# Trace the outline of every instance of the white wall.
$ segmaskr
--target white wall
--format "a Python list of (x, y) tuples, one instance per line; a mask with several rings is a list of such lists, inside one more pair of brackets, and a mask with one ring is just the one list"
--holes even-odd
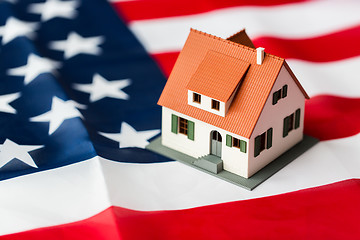
[[(291, 77), (285, 67), (283, 67), (270, 93), (263, 110), (251, 136), (250, 140), (221, 129), (202, 122), (167, 108), (163, 107), (162, 122), (162, 144), (196, 158), (204, 156), (210, 153), (210, 133), (214, 130), (218, 131), (222, 137), (222, 159), (224, 163), (224, 169), (228, 171), (239, 175), (248, 178), (296, 144), (301, 141), (303, 137), (304, 109), (305, 97)], [(188, 139), (187, 136), (179, 133), (175, 134), (171, 132), (171, 113), (194, 122), (195, 126), (194, 141)], [(267, 131), (269, 128), (273, 128), (273, 133), (272, 146), (269, 150), (265, 148), (257, 157), (254, 157), (254, 147), (255, 137)], [(299, 128), (291, 130), (284, 139), (283, 137), (283, 121), (285, 117), (295, 112), (298, 108), (301, 111)], [(231, 148), (226, 146), (226, 133), (239, 139), (247, 142), (247, 149), (246, 153), (241, 153), (239, 148)], [(280, 99), (274, 106), (272, 103), (273, 93), (282, 88), (286, 83), (288, 86), (287, 97)], [(191, 96), (191, 105), (195, 104), (192, 100), (192, 92), (188, 94)], [(202, 94), (202, 103), (204, 97)]]
[(225, 117), (226, 112), (224, 111), (227, 110), (223, 101), (216, 100), (220, 102), (220, 107), (219, 111), (214, 109), (212, 109), (212, 101), (210, 100), (214, 99), (198, 93), (200, 95), (201, 95), (201, 103), (194, 102), (193, 99), (193, 94), (194, 92), (190, 90), (188, 90), (188, 104), (195, 107), (202, 109), (220, 116)]
[[(249, 150), (249, 165), (248, 178), (252, 175), (300, 141), (302, 140), (303, 136), (304, 112), (304, 107), (305, 97), (297, 86), (284, 66), (283, 66), (267, 100), (266, 104), (250, 138)], [(273, 135), (272, 146), (269, 150), (265, 148), (257, 157), (254, 157), (254, 147), (255, 137), (270, 129), (268, 128), (273, 128)], [(283, 119), (293, 113), (300, 108), (300, 124), (299, 128), (291, 130), (284, 139), (283, 137)], [(287, 97), (280, 99), (277, 104), (273, 105), (272, 104), (273, 93), (283, 87), (286, 83), (288, 86)]]
[[(193, 157), (197, 158), (210, 154), (210, 133), (214, 130), (218, 131), (222, 137), (222, 158), (225, 170), (245, 177), (248, 172), (248, 166), (249, 140), (240, 136), (233, 134), (231, 134), (227, 131), (202, 122), (198, 120), (164, 107), (162, 109), (162, 143), (163, 145), (184, 153)], [(176, 134), (171, 132), (171, 115), (173, 114), (194, 122), (195, 123), (194, 132), (194, 141), (187, 138), (187, 136), (180, 133)], [(247, 145), (246, 153), (241, 152), (239, 148), (230, 147), (226, 146), (226, 133), (241, 140), (246, 141)]]

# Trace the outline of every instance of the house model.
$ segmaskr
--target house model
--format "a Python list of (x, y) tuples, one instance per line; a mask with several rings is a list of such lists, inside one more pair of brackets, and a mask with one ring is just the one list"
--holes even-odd
[(304, 103), (308, 96), (284, 59), (267, 53), (260, 47), (256, 49), (244, 30), (226, 39), (220, 38), (192, 29), (179, 56), (158, 102), (162, 107), (162, 145), (198, 159), (198, 166), (215, 165), (215, 173), (224, 170), (243, 177), (248, 178), (298, 143), (303, 140)]

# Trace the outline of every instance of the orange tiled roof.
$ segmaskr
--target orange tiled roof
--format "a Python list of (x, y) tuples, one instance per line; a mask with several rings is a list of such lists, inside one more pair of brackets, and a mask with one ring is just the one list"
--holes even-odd
[(225, 102), (229, 99), (247, 70), (250, 65), (249, 63), (240, 60), (217, 52), (212, 51), (208, 51), (193, 75), (190, 79), (187, 85), (187, 89), (201, 94), (220, 101)]
[[(191, 30), (189, 36), (177, 60), (158, 102), (159, 105), (169, 108), (194, 118), (247, 138), (250, 138), (252, 132), (255, 126), (274, 83), (282, 66), (286, 67), (306, 98), (309, 98), (289, 68), (284, 59), (271, 55), (266, 53), (262, 65), (256, 65), (256, 50), (234, 42), (220, 38), (192, 29)], [(217, 52), (233, 58), (239, 59), (250, 64), (249, 68), (242, 83), (240, 88), (235, 96), (226, 116), (222, 117), (204, 110), (191, 106), (187, 104), (187, 91), (186, 87), (199, 66), (209, 51)]]

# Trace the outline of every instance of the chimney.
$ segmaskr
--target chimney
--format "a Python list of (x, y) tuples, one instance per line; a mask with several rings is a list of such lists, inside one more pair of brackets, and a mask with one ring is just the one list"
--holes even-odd
[(265, 54), (264, 52), (265, 48), (259, 47), (255, 50), (257, 50), (257, 64), (260, 65), (261, 65), (264, 59)]

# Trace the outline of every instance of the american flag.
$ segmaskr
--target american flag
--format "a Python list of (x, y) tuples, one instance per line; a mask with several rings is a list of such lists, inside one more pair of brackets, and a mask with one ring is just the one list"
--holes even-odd
[[(255, 0), (198, 0), (127, 0), (111, 1), (95, 0), (1, 0), (0, 8), (0, 239), (78, 239), (108, 240), (113, 239), (360, 239), (360, 199), (360, 73), (360, 1)], [(248, 191), (199, 171), (146, 150), (145, 146), (161, 132), (161, 108), (156, 103), (191, 27), (221, 37), (226, 38), (244, 28), (257, 47), (265, 47), (267, 52), (285, 58), (301, 83), (311, 97), (305, 104), (305, 133), (319, 139), (319, 143), (254, 190)]]

